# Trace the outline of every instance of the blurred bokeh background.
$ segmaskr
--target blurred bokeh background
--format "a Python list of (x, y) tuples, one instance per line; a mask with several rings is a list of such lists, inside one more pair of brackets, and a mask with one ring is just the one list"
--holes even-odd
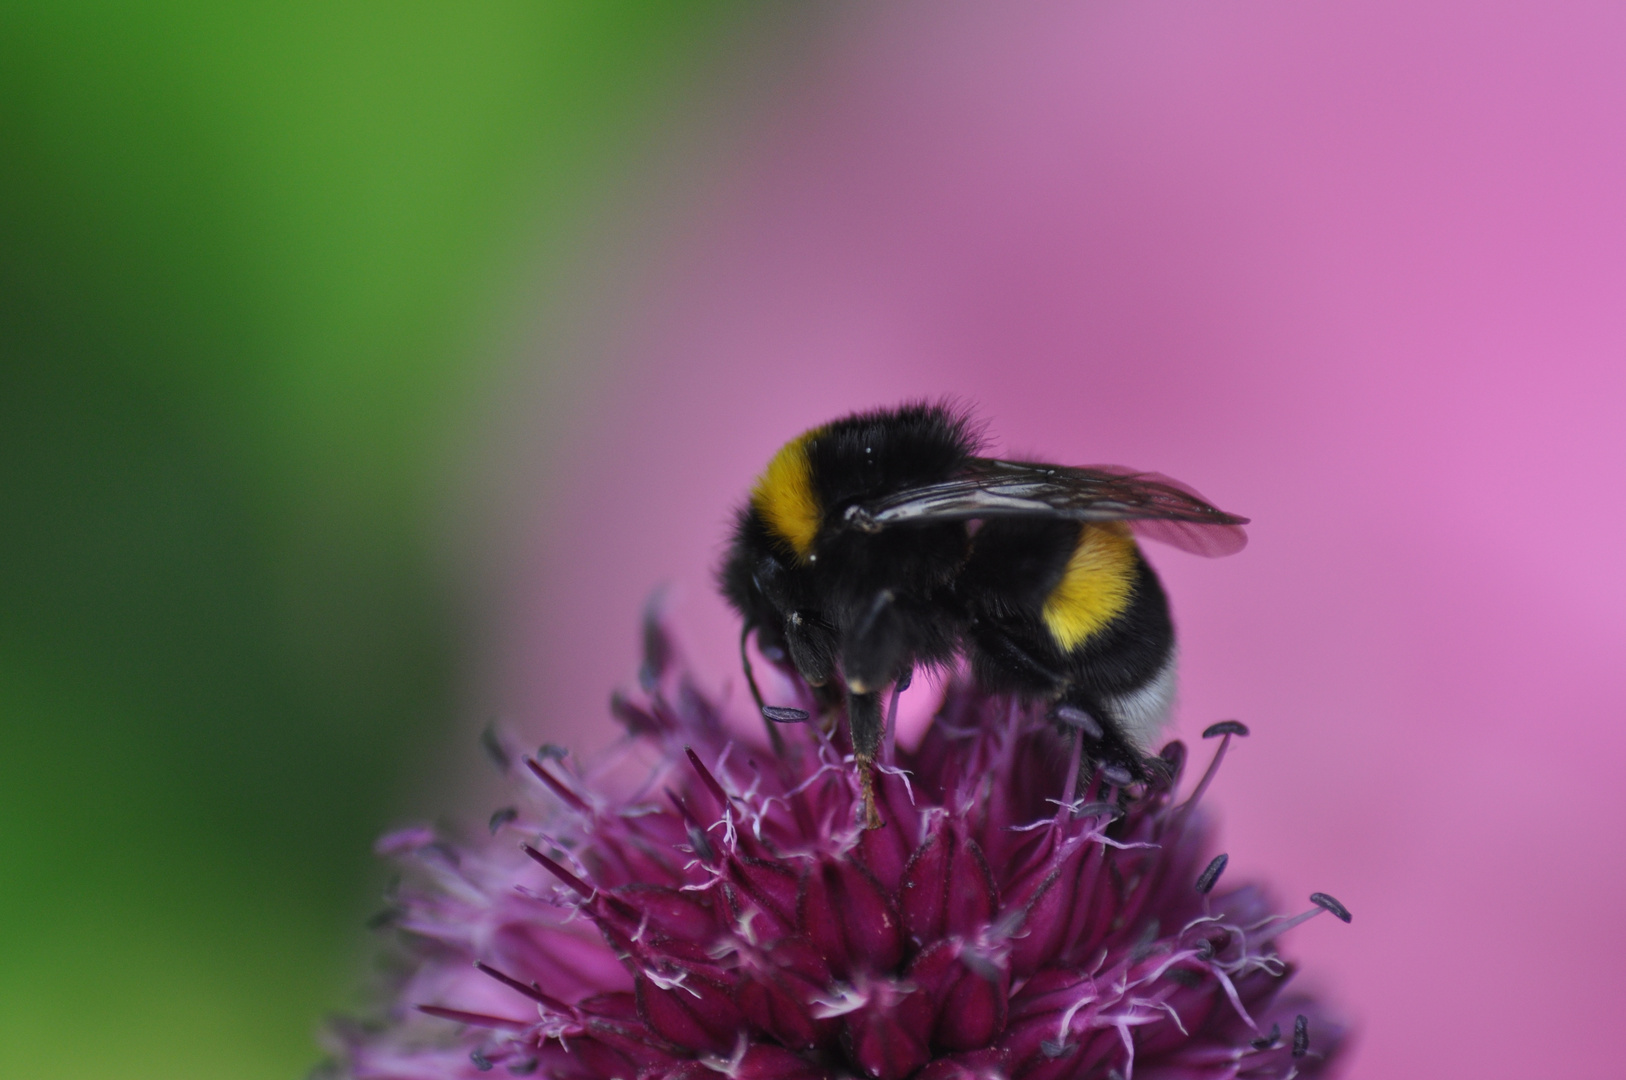
[(0, 9), (0, 1076), (290, 1077), (312, 1065), (320, 1016), (358, 1004), (379, 885), (369, 843), (390, 822), (484, 811), (474, 735), (493, 714), (531, 738), (602, 744), (606, 692), (632, 669), (638, 606), (663, 581), (702, 675), (732, 693), (731, 629), (707, 582), (730, 508), (772, 449), (795, 431), (856, 407), (944, 393), (975, 403), (1004, 449), (1162, 469), (1256, 520), (1250, 549), (1219, 564), (1156, 550), (1185, 638), (1184, 733), (1233, 714), (1254, 726), (1219, 790), (1233, 864), (1296, 894), (1326, 888), (1355, 909), (1351, 927), (1318, 919), (1289, 945), (1363, 1032), (1351, 1076), (1618, 1076), (1612, 1027), (1626, 997), (1619, 895), (1626, 882), (1626, 579), (1618, 553), (1626, 463), (1626, 22), (1617, 6), (1368, 1), (1338, 6), (1259, 1), (1201, 10), (1177, 3), (768, 7), (738, 4), (12, 4)]
[(324, 1011), (351, 1006), (366, 964), (361, 922), (379, 903), (369, 837), (403, 814), (437, 805), (435, 755), (460, 741), (458, 681), (464, 638), (452, 571), (462, 462), (494, 371), (541, 355), (520, 348), (541, 283), (567, 277), (588, 223), (618, 214), (610, 200), (686, 110), (679, 103), (751, 54), (751, 19), (727, 4), (372, 3), (227, 4), (180, 2), (0, 4), (0, 1055), (3, 1077), (295, 1077), (319, 1058), (313, 1037)]

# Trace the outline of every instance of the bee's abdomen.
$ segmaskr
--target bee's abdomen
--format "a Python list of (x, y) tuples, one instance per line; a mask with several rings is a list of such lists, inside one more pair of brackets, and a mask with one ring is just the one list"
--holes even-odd
[(1169, 666), (1174, 650), (1174, 633), (1166, 595), (1154, 570), (1132, 547), (1133, 566), (1127, 604), (1066, 654), (1073, 681), (1095, 696), (1131, 694), (1148, 686)]
[(1142, 564), (1133, 538), (1121, 523), (1088, 523), (1079, 528), (1077, 542), (1062, 574), (1046, 595), (1041, 611), (1042, 620), (1057, 650), (1070, 654), (1111, 627), (1129, 611), (1134, 600), (1139, 568)]

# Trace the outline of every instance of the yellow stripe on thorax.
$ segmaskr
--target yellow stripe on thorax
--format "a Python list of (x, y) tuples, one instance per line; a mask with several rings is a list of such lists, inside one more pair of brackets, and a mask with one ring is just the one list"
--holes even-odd
[(1062, 578), (1047, 597), (1042, 609), (1042, 618), (1056, 644), (1064, 651), (1071, 651), (1101, 630), (1126, 610), (1131, 600), (1136, 572), (1136, 548), (1127, 528), (1120, 523), (1089, 523), (1081, 526), (1079, 542), (1070, 558)]
[(787, 543), (801, 561), (810, 555), (821, 521), (821, 509), (812, 484), (811, 467), (807, 449), (808, 443), (823, 429), (813, 429), (788, 443), (776, 453), (751, 490), (751, 504), (775, 536)]

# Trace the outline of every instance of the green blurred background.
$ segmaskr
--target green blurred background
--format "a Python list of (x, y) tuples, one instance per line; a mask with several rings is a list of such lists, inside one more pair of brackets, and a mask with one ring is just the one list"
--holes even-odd
[(319, 1058), (312, 1036), (324, 1012), (353, 1006), (369, 946), (361, 928), (382, 879), (368, 852), (373, 836), (403, 812), (457, 723), (460, 624), (432, 539), (458, 434), (523, 305), (524, 286), (574, 258), (580, 227), (674, 110), (690, 77), (732, 46), (740, 15), (732, 6), (478, 2), (440, 5), (326, 0), (321, 3), (12, 3), (0, 8), (0, 1012), (0, 1077), (298, 1077)]

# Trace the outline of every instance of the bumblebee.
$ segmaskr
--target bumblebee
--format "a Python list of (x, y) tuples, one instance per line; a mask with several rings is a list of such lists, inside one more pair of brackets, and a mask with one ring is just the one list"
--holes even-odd
[(803, 433), (775, 453), (738, 513), (733, 538), (718, 576), (723, 595), (743, 618), (741, 653), (754, 698), (770, 720), (803, 719), (804, 713), (765, 706), (751, 672), (746, 644), (753, 634), (763, 656), (792, 668), (832, 708), (843, 698), (864, 798), (866, 827), (879, 827), (871, 776), (883, 733), (881, 692), (907, 683), (916, 666), (946, 666), (964, 655), (977, 682), (987, 690), (1049, 703), (1051, 716), (1079, 737), (1090, 760), (1129, 779), (1145, 777), (1142, 756), (1171, 711), (1176, 679), (1176, 643), (1164, 589), (1135, 541), (1150, 537), (1205, 556), (1230, 554), (1244, 547), (1246, 519), (1220, 511), (1188, 488), (1159, 475), (1112, 467), (1080, 468), (980, 457), (981, 435), (965, 413), (949, 405), (920, 403), (853, 414)]

